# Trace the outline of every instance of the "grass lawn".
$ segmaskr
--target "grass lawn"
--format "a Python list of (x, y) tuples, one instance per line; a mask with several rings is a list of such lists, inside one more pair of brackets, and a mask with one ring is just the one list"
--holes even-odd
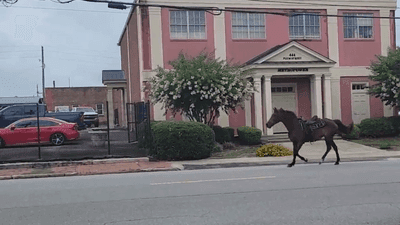
[(397, 137), (392, 137), (372, 138), (364, 138), (356, 140), (350, 140), (350, 141), (361, 144), (377, 148), (389, 150), (400, 151), (400, 137), (396, 136)]
[(218, 152), (212, 153), (211, 157), (209, 158), (224, 159), (231, 158), (250, 157), (256, 157), (256, 150), (263, 144), (255, 145), (241, 145), (237, 143), (235, 143), (235, 147), (234, 147), (231, 149), (224, 149), (220, 152)]

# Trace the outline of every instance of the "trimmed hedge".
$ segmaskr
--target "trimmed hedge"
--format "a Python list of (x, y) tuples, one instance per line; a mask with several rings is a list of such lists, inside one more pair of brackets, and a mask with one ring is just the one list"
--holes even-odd
[(226, 142), (229, 142), (233, 139), (231, 139), (229, 131), (226, 129), (221, 127), (221, 126), (215, 125), (217, 126), (212, 126), (212, 128), (215, 134), (215, 141), (222, 144)]
[(234, 139), (234, 128), (228, 127), (224, 127), (223, 129), (227, 130), (229, 134), (230, 138), (230, 141), (233, 141)]
[(388, 119), (391, 123), (394, 129), (395, 129), (395, 133), (398, 134), (400, 134), (400, 116), (390, 116), (392, 117), (388, 117)]
[(346, 139), (359, 139), (361, 134), (361, 128), (360, 130), (359, 125), (354, 125), (352, 132), (349, 134), (345, 134), (343, 137)]
[(363, 136), (370, 137), (377, 137), (392, 136), (396, 134), (396, 130), (393, 125), (391, 121), (387, 118), (382, 117), (384, 118), (374, 118), (366, 119), (362, 120), (360, 124), (358, 125), (361, 131), (361, 135)]
[(215, 145), (213, 139), (212, 129), (207, 125), (197, 122), (186, 122), (180, 121), (176, 122), (172, 121), (164, 121), (152, 124), (153, 138), (154, 142), (152, 147), (149, 152), (149, 155), (155, 158), (165, 160), (189, 160), (206, 158), (210, 156), (212, 151), (215, 150)]
[(241, 141), (247, 144), (259, 144), (261, 139), (262, 131), (253, 127), (243, 126), (238, 128), (237, 129), (240, 142)]

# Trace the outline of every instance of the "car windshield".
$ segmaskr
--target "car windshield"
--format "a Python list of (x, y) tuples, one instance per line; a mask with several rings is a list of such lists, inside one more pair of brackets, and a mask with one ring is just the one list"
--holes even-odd
[(92, 108), (76, 108), (75, 110), (79, 112), (94, 112), (94, 109)]

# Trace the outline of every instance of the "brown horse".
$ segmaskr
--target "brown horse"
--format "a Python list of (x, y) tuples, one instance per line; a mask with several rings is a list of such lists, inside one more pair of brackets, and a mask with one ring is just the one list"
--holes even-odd
[(287, 110), (279, 109), (274, 108), (274, 112), (269, 120), (266, 125), (268, 129), (280, 122), (284, 124), (288, 131), (289, 138), (293, 144), (293, 159), (292, 163), (288, 164), (288, 167), (292, 167), (295, 163), (296, 157), (297, 155), (303, 161), (307, 162), (309, 160), (299, 155), (299, 151), (303, 144), (308, 141), (315, 141), (324, 138), (327, 146), (327, 149), (320, 162), (320, 164), (324, 161), (326, 156), (333, 146), (334, 151), (335, 150), (337, 159), (335, 165), (339, 164), (340, 159), (337, 147), (333, 140), (333, 136), (336, 134), (347, 134), (351, 132), (353, 128), (353, 123), (346, 127), (340, 120), (333, 120), (325, 118), (320, 120), (326, 123), (324, 126), (315, 130), (311, 132), (311, 139), (309, 139), (298, 118), (295, 113)]

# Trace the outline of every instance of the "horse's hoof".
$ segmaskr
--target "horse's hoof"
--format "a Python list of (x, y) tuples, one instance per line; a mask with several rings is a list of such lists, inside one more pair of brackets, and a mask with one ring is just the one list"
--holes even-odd
[(308, 162), (308, 159), (306, 157), (305, 162)]
[(292, 167), (294, 165), (292, 164), (288, 164), (287, 167)]
[(319, 164), (320, 165), (323, 163), (320, 161)]
[(335, 162), (334, 166), (335, 165), (339, 165), (339, 162)]

